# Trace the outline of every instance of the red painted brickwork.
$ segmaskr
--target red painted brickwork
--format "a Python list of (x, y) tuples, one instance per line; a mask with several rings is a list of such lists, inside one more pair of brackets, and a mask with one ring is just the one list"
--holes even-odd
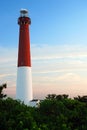
[(29, 24), (31, 23), (30, 18), (26, 17), (20, 17), (18, 20), (18, 24), (20, 25), (19, 34), (19, 43), (18, 58), (18, 67), (23, 66), (31, 66), (31, 62), (30, 47), (30, 43), (29, 28)]

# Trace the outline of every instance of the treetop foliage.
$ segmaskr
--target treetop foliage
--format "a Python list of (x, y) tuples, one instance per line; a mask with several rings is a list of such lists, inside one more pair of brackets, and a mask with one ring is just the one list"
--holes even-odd
[(6, 89), (7, 88), (7, 84), (6, 83), (1, 85), (0, 86), (0, 99), (5, 98), (7, 95), (3, 93), (3, 89)]
[[(53, 94), (51, 95), (49, 94), (45, 99), (41, 101), (39, 107), (35, 108), (36, 107), (31, 107), (24, 104), (23, 102), (9, 98), (4, 99), (0, 99), (0, 130), (87, 130), (87, 100), (86, 96), (84, 97), (76, 97), (73, 99), (68, 98), (68, 95), (57, 95)], [(85, 97), (85, 100), (81, 100), (84, 99)]]

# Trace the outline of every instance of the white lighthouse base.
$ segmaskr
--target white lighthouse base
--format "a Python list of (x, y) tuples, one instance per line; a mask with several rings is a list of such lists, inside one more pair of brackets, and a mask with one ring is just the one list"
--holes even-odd
[(32, 90), (32, 80), (31, 71), (31, 67), (18, 67), (17, 74), (17, 80), (16, 95), (16, 99), (18, 99), (22, 101), (26, 104), (29, 105), (29, 102), (33, 99)]

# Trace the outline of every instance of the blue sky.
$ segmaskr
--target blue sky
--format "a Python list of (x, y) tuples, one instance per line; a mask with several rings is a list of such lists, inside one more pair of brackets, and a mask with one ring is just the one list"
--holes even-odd
[[(3, 22), (1, 22), (0, 27), (0, 31), (1, 29), (0, 35), (2, 36), (0, 40), (2, 44), (8, 46), (17, 46), (18, 28), (17, 23), (17, 19), (19, 16), (19, 10), (22, 8), (26, 8), (28, 9), (30, 14), (28, 15), (30, 16), (32, 21), (31, 30), (31, 44), (33, 43), (45, 44), (43, 43), (50, 44), (56, 44), (75, 43), (79, 42), (82, 43), (82, 42), (86, 43), (87, 40), (86, 35), (86, 30), (87, 26), (86, 22), (87, 18), (86, 17), (87, 11), (86, 7), (87, 5), (87, 1), (85, 0), (54, 0), (56, 1), (50, 0), (36, 0), (38, 1), (32, 0), (25, 0), (27, 1), (22, 0), (16, 1), (18, 0), (13, 1), (9, 0), (7, 1), (3, 0), (0, 5), (1, 5), (0, 11)], [(13, 42), (14, 40), (14, 44)]]
[(51, 93), (55, 93), (60, 94), (65, 93), (71, 95), (69, 96), (83, 95), (87, 93), (87, 83), (86, 78), (87, 80), (87, 1), (85, 0), (29, 0), (23, 1), (25, 0), (17, 0), (13, 1), (9, 0), (8, 1), (2, 0), (0, 2), (0, 11), (1, 15), (0, 28), (0, 77), (0, 83), (2, 83), (6, 82), (8, 85), (8, 91), (5, 91), (11, 96), (15, 95), (13, 96), (15, 97), (16, 76), (17, 68), (16, 69), (17, 62), (17, 58), (19, 31), (19, 26), (17, 25), (17, 21), (20, 14), (19, 9), (24, 8), (28, 9), (30, 18), (31, 18), (32, 23), (30, 27), (31, 55), (32, 53), (32, 75), (33, 83), (34, 97), (36, 97), (40, 98), (45, 96), (46, 94)]

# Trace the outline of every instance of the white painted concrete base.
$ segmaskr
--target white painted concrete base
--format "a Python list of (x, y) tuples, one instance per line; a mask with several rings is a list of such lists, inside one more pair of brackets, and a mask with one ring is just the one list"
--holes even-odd
[(29, 100), (30, 102), (33, 98), (32, 91), (32, 80), (31, 71), (31, 67), (18, 67), (17, 74), (17, 79), (16, 94), (16, 99), (18, 99), (22, 101), (24, 101), (24, 103), (28, 105), (29, 104)]

